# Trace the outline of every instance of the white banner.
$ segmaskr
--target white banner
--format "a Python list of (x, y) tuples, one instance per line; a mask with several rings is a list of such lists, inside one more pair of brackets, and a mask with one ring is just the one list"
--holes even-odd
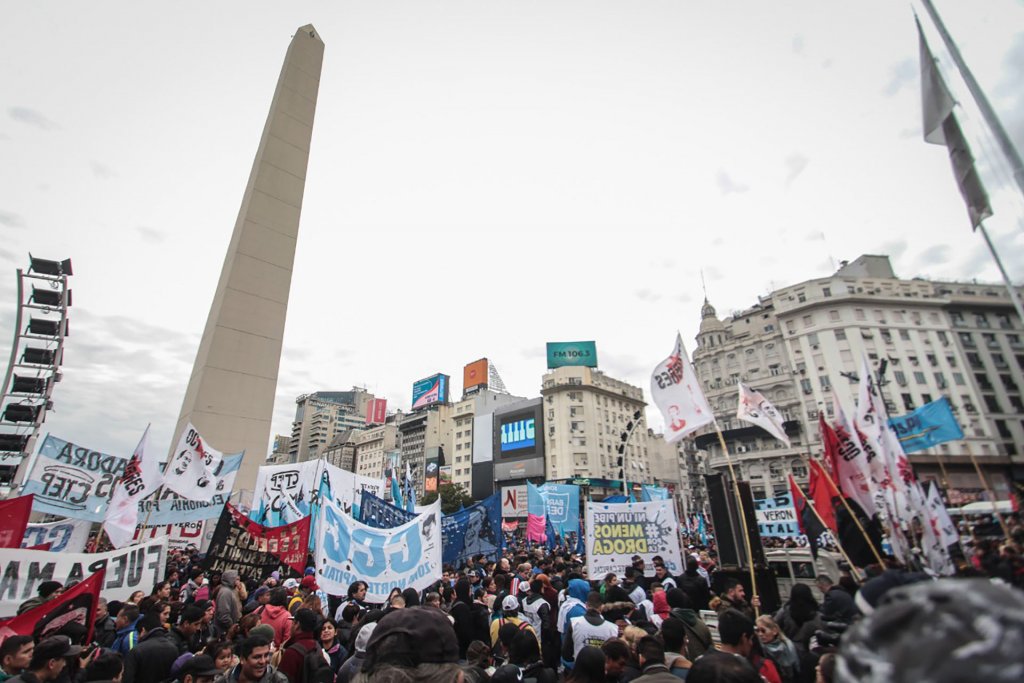
[(50, 552), (60, 552), (83, 553), (92, 528), (92, 522), (68, 519), (63, 521), (48, 523), (28, 523), (21, 545), (23, 549), (47, 543), (51, 543)]
[(293, 464), (260, 466), (254, 489), (254, 501), (249, 515), (251, 519), (264, 526), (275, 527), (291, 523), (311, 514), (311, 507), (318, 497), (323, 460), (312, 460)]
[(185, 550), (193, 546), (201, 552), (205, 553), (209, 545), (216, 522), (208, 524), (208, 520), (199, 520), (174, 524), (144, 527), (140, 525), (135, 529), (135, 542), (139, 542), (141, 538), (146, 541), (163, 538), (167, 540), (169, 550)]
[(138, 522), (138, 505), (140, 501), (152, 494), (159, 488), (161, 480), (161, 472), (159, 464), (154, 455), (146, 457), (145, 452), (148, 442), (149, 425), (147, 427), (139, 443), (126, 465), (124, 474), (115, 487), (106, 512), (104, 527), (109, 540), (115, 548), (122, 548), (132, 541)]
[(439, 501), (407, 524), (389, 529), (378, 529), (366, 526), (343, 512), (333, 501), (325, 500), (322, 509), (322, 518), (317, 526), (316, 555), (317, 580), (320, 587), (329, 594), (345, 595), (350, 584), (357, 580), (366, 581), (368, 585), (366, 600), (372, 603), (383, 603), (393, 588), (412, 588), (421, 591), (437, 581), (442, 575), (441, 515)]
[(514, 486), (503, 486), (501, 489), (501, 511), (503, 519), (518, 519), (527, 517), (527, 502), (528, 494), (526, 484)]
[(328, 463), (324, 462), (322, 478), (326, 486), (322, 491), (330, 490), (330, 498), (333, 503), (347, 514), (357, 518), (360, 500), (364, 490), (383, 500), (386, 483), (384, 479), (375, 479), (344, 470)]
[(739, 396), (737, 414), (738, 419), (749, 422), (760, 427), (785, 444), (787, 448), (790, 447), (790, 439), (785, 433), (782, 417), (771, 403), (758, 391), (738, 382)]
[(714, 416), (700, 385), (682, 342), (681, 336), (677, 332), (677, 337), (673, 353), (655, 367), (651, 379), (651, 397), (658, 407), (665, 421), (665, 441), (672, 444), (702, 426), (713, 422)]
[(587, 564), (589, 577), (602, 577), (608, 573), (615, 573), (623, 577), (625, 568), (631, 566), (633, 556), (637, 555), (644, 559), (648, 567), (653, 567), (653, 558), (660, 555), (671, 575), (680, 574), (684, 571), (678, 536), (678, 524), (672, 499), (639, 503), (586, 503)]
[(126, 601), (135, 590), (150, 592), (166, 571), (167, 544), (165, 538), (104, 553), (57, 553), (19, 549), (0, 549), (0, 616), (14, 616), (20, 604), (37, 594), (39, 584), (50, 579), (66, 584), (70, 580), (80, 581), (102, 568), (107, 568), (101, 595), (109, 600)]
[(164, 475), (164, 486), (188, 500), (206, 500), (219, 493), (229, 494), (233, 486), (235, 475), (241, 463), (243, 454), (225, 455), (212, 447), (204, 440), (194, 426), (187, 423), (176, 448), (167, 464)]
[(34, 494), (33, 511), (102, 523), (116, 481), (123, 475), (127, 460), (119, 456), (104, 454), (48, 434), (41, 444), (30, 474), (25, 482), (22, 495)]

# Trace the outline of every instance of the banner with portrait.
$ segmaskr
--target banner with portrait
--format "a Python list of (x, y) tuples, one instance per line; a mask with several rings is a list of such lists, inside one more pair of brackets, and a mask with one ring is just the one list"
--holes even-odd
[(441, 514), (439, 501), (404, 525), (390, 529), (377, 529), (363, 524), (344, 512), (333, 500), (324, 500), (320, 522), (317, 526), (316, 559), (317, 581), (320, 587), (329, 594), (345, 595), (351, 583), (358, 580), (368, 582), (366, 601), (373, 603), (384, 602), (393, 588), (423, 590), (440, 578), (442, 574)]
[(169, 459), (165, 470), (163, 483), (164, 487), (187, 499), (200, 501), (209, 499), (216, 494), (230, 495), (237, 472), (241, 465), (244, 453), (226, 455), (211, 446), (192, 424), (187, 423), (176, 447)]
[(254, 488), (254, 500), (249, 515), (252, 520), (260, 524), (273, 527), (291, 523), (314, 513), (314, 506), (318, 501), (323, 460), (312, 460), (291, 464), (260, 466)]
[(660, 555), (671, 575), (681, 574), (684, 568), (680, 548), (676, 515), (673, 500), (635, 503), (586, 503), (587, 564), (590, 577), (599, 577), (611, 572), (622, 576), (625, 568), (631, 565), (633, 556), (640, 556), (648, 566), (653, 566), (653, 558)]
[(167, 547), (165, 538), (104, 553), (58, 553), (38, 550), (16, 549), (0, 549), (0, 616), (13, 616), (22, 602), (37, 595), (39, 584), (45, 581), (55, 580), (65, 584), (70, 581), (82, 581), (92, 573), (106, 569), (101, 595), (109, 600), (126, 600), (136, 589), (149, 594), (158, 581), (165, 576)]
[(367, 491), (363, 491), (361, 495), (361, 502), (359, 508), (359, 521), (368, 526), (375, 528), (393, 528), (407, 523), (415, 518), (416, 514), (395, 506)]
[(459, 511), (442, 517), (442, 557), (444, 564), (460, 567), (476, 555), (481, 554), (492, 560), (498, 560), (504, 541), (501, 529), (501, 493), (497, 492), (487, 498)]
[(47, 434), (40, 447), (34, 465), (25, 482), (22, 494), (34, 494), (33, 511), (94, 522), (102, 522), (116, 481), (123, 475), (127, 460), (121, 457), (105, 454)]

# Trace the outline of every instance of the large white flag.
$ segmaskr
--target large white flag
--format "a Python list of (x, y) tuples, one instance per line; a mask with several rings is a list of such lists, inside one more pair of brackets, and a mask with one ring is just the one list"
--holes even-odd
[(138, 506), (140, 501), (156, 491), (160, 484), (161, 474), (159, 465), (153, 457), (146, 457), (145, 452), (148, 442), (149, 425), (146, 429), (135, 450), (125, 466), (124, 474), (115, 485), (104, 519), (104, 528), (114, 548), (121, 548), (132, 543), (138, 521)]
[(651, 394), (665, 421), (665, 441), (671, 443), (677, 441), (700, 427), (713, 422), (714, 416), (688, 358), (680, 336), (677, 332), (675, 347), (671, 355), (659, 364), (653, 371), (651, 381)]
[(164, 475), (164, 486), (185, 498), (191, 500), (205, 500), (217, 493), (230, 493), (237, 467), (231, 467), (233, 460), (241, 461), (241, 454), (225, 457), (223, 453), (211, 447), (192, 424), (188, 422), (167, 465)]
[(738, 383), (739, 392), (737, 414), (737, 418), (760, 427), (782, 442), (790, 448), (790, 438), (786, 435), (783, 425), (783, 418), (770, 402), (758, 391), (751, 388), (742, 383)]

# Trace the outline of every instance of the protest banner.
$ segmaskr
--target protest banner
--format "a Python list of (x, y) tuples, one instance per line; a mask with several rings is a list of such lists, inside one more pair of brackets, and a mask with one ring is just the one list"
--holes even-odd
[(384, 498), (385, 480), (368, 477), (345, 470), (323, 461), (320, 490), (321, 498), (329, 498), (338, 507), (346, 513), (357, 519), (359, 518), (359, 508), (362, 491), (367, 491), (379, 498)]
[(481, 554), (492, 560), (498, 560), (504, 544), (503, 534), (501, 532), (501, 493), (497, 492), (487, 498), (461, 510), (442, 517), (442, 559), (444, 564), (460, 567), (475, 556)]
[(166, 539), (158, 539), (150, 542), (104, 553), (59, 553), (21, 549), (0, 549), (0, 615), (14, 615), (22, 602), (37, 595), (39, 584), (44, 581), (55, 580), (65, 584), (70, 581), (82, 581), (90, 574), (106, 568), (101, 595), (109, 600), (125, 600), (136, 590), (150, 591), (163, 576), (166, 569)]
[(136, 526), (134, 542), (159, 538), (166, 538), (168, 543), (168, 550), (186, 550), (190, 547), (195, 547), (201, 552), (206, 552), (212, 539), (212, 530), (206, 531), (208, 525), (206, 520), (198, 520), (167, 525)]
[(194, 426), (189, 423), (185, 427), (174, 451), (169, 458), (164, 474), (164, 487), (189, 500), (207, 500), (216, 493), (230, 495), (236, 473), (241, 464), (244, 453), (226, 455), (209, 445)]
[[(207, 500), (189, 500), (181, 497), (169, 490), (164, 489), (159, 498), (149, 499), (141, 501), (139, 505), (139, 520), (149, 526), (159, 526), (219, 518), (231, 494), (230, 490), (214, 494)], [(234, 474), (230, 474), (230, 480), (233, 486)]]
[(32, 511), (33, 497), (30, 493), (29, 495), (19, 496), (11, 499), (0, 501), (0, 548), (19, 548), (24, 535)]
[(571, 534), (579, 534), (579, 486), (571, 484), (556, 484), (546, 483), (539, 487), (544, 498), (547, 522), (560, 537), (564, 538)]
[(279, 526), (296, 521), (313, 513), (313, 507), (318, 501), (323, 460), (313, 460), (292, 464), (260, 466), (254, 488), (256, 499), (253, 503), (249, 516), (255, 522), (268, 526)]
[(395, 506), (367, 491), (363, 491), (361, 495), (361, 502), (359, 508), (359, 521), (368, 526), (375, 528), (393, 528), (407, 523), (415, 518), (416, 514)]
[(760, 536), (765, 537), (796, 537), (801, 535), (795, 507), (793, 501), (792, 493), (787, 493), (768, 498), (753, 500)]
[(48, 434), (41, 444), (33, 468), (25, 482), (22, 494), (34, 494), (33, 511), (95, 522), (102, 522), (116, 481), (123, 475), (127, 460), (123, 458), (94, 451)]
[(624, 569), (632, 564), (631, 559), (635, 554), (644, 560), (653, 573), (653, 559), (657, 554), (661, 556), (670, 574), (680, 574), (684, 569), (679, 545), (678, 528), (674, 506), (671, 500), (635, 503), (586, 503), (586, 513), (587, 563), (589, 576), (599, 577), (611, 572), (622, 576)]
[(90, 521), (68, 520), (49, 523), (28, 523), (20, 546), (27, 549), (49, 543), (51, 552), (83, 553), (93, 526)]
[(441, 514), (439, 501), (407, 524), (391, 529), (375, 529), (359, 522), (347, 514), (331, 500), (324, 500), (316, 541), (316, 564), (318, 585), (329, 594), (345, 595), (350, 584), (358, 579), (368, 583), (366, 602), (384, 602), (392, 588), (423, 590), (442, 576)]
[(213, 533), (203, 566), (209, 571), (237, 570), (242, 578), (260, 581), (266, 578), (270, 573), (283, 567), (298, 575), (303, 573), (308, 550), (311, 517), (307, 517), (291, 524), (272, 528), (255, 523), (230, 504), (226, 504)]
[(33, 636), (37, 641), (56, 634), (70, 624), (76, 624), (85, 629), (85, 643), (91, 642), (93, 633), (96, 611), (101, 589), (105, 578), (105, 569), (100, 569), (81, 582), (59, 596), (21, 614), (5, 620), (0, 621), (0, 643), (9, 636), (16, 635)]

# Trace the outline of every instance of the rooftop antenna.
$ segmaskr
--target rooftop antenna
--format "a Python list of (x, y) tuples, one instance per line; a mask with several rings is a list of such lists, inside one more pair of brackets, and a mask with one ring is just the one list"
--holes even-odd
[(708, 299), (707, 292), (706, 284), (704, 276), (703, 269), (700, 269), (700, 274), (703, 292), (705, 301)]

